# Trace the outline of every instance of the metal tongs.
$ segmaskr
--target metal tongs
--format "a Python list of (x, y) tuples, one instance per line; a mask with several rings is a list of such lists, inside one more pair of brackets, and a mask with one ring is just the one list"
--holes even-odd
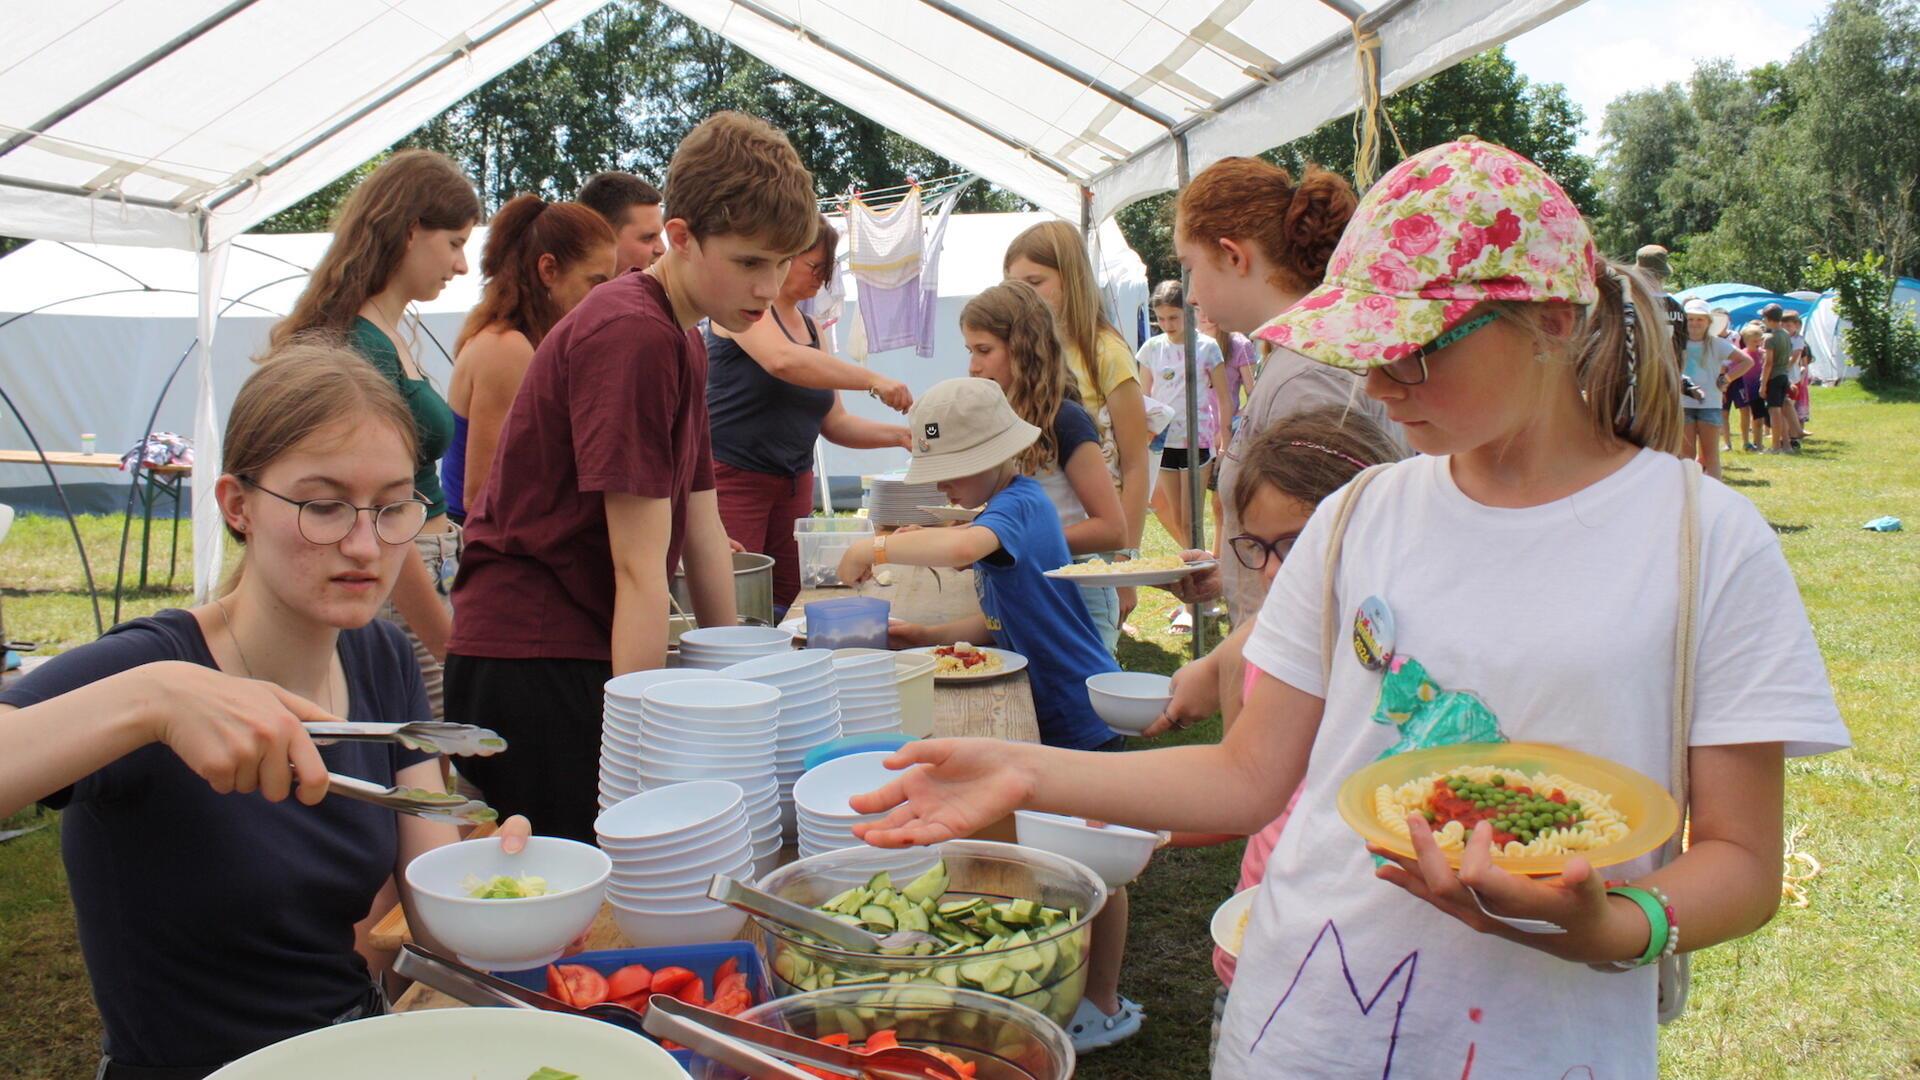
[(466, 724), (430, 721), (402, 723), (331, 721), (304, 725), (309, 735), (318, 746), (343, 741), (391, 741), (418, 751), (455, 756), (489, 756), (507, 749), (507, 741), (492, 730)]
[(365, 802), (400, 813), (456, 825), (476, 825), (497, 821), (498, 813), (484, 802), (453, 793), (423, 788), (401, 787), (383, 787), (363, 779), (329, 772), (329, 793)]
[(789, 1060), (865, 1080), (962, 1080), (960, 1073), (947, 1063), (921, 1049), (899, 1046), (865, 1053), (831, 1045), (699, 1007), (662, 994), (652, 995), (644, 1023), (647, 1033), (679, 1043), (754, 1080), (808, 1080), (808, 1074), (784, 1063)]

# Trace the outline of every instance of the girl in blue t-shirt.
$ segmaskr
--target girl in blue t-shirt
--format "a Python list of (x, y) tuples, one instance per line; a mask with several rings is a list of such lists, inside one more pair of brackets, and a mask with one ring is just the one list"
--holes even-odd
[[(1016, 415), (1041, 430), (1037, 440), (1017, 457), (1020, 473), (1038, 481), (1057, 513), (1071, 555), (1078, 561), (1124, 548), (1127, 527), (1120, 498), (1110, 479), (1094, 421), (1082, 403), (1050, 310), (1038, 292), (1024, 282), (1010, 280), (979, 293), (963, 310), (959, 319), (968, 351), (970, 376), (992, 380), (1004, 391)], [(1081, 594), (1106, 649), (1113, 653), (1119, 637), (1119, 603), (1113, 587), (1080, 587)]]
[[(983, 613), (934, 627), (895, 621), (889, 631), (895, 648), (988, 641), (1028, 658), (1036, 713), (1044, 744), (1070, 749), (1112, 751), (1124, 749), (1125, 738), (1112, 732), (1094, 713), (1084, 684), (1090, 675), (1118, 670), (1073, 584), (1044, 575), (1070, 562), (1066, 535), (1040, 483), (1022, 474), (1022, 461), (1044, 436), (1043, 428), (1020, 417), (995, 382), (971, 377), (938, 383), (913, 406), (908, 425), (915, 441), (907, 483), (935, 482), (952, 504), (984, 507), (970, 525), (952, 528), (905, 530), (852, 544), (839, 566), (841, 581), (859, 582), (881, 563), (936, 567), (973, 567)], [(1139, 1006), (1118, 996), (1119, 971), (1125, 947), (1128, 910), (1125, 890), (1116, 888), (1095, 921), (1086, 996), (1068, 1028), (1078, 1050), (1086, 1052), (1119, 1042), (1137, 1032), (1143, 1016)]]
[[(243, 385), (228, 416), (216, 509), (245, 554), (223, 591), (210, 603), (124, 622), (99, 640), (57, 656), (0, 695), (0, 818), (34, 801), (64, 810), (61, 842), (82, 948), (105, 1029), (103, 1077), (156, 1068), (181, 1077), (203, 1075), (275, 1041), (384, 1009), (384, 997), (356, 940), (391, 905), (390, 888), (413, 857), (458, 839), (454, 827), (327, 795), (329, 771), (387, 786), (444, 787), (441, 760), (398, 745), (346, 742), (316, 748), (302, 724), (332, 720), (421, 721), (432, 719), (420, 670), (400, 629), (376, 618), (428, 514), (414, 484), (415, 424), (398, 391), (372, 367), (343, 348), (297, 343), (282, 347)], [(530, 833), (526, 818), (514, 817), (501, 828), (507, 850), (518, 851)]]

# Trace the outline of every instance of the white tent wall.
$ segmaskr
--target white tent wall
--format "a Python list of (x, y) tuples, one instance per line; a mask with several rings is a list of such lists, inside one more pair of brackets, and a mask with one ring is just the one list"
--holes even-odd
[[(1829, 385), (1845, 379), (1859, 378), (1862, 369), (1850, 362), (1843, 333), (1850, 324), (1839, 316), (1836, 295), (1830, 292), (1821, 296), (1805, 320), (1806, 337), (1813, 361), (1810, 368), (1811, 376)], [(1891, 302), (1896, 312), (1903, 312), (1910, 321), (1920, 326), (1920, 280), (1902, 277), (1896, 282)]]
[[(0, 261), (0, 323), (19, 310), (54, 305), (0, 327), (0, 376), (45, 448), (76, 449), (81, 432), (97, 433), (100, 450), (119, 453), (139, 440), (169, 372), (195, 339), (200, 312), (195, 294), (204, 262), (191, 252), (37, 242)], [(289, 308), (305, 283), (297, 268), (313, 266), (330, 238), (323, 234), (242, 237), (231, 245), (217, 309), (226, 309), (212, 340), (209, 413), (199, 412), (198, 354), (187, 360), (154, 424), (158, 430), (195, 434), (197, 450), (205, 446), (204, 419), (223, 420), (275, 321)], [(935, 357), (923, 359), (910, 348), (873, 354), (868, 365), (920, 392), (939, 380), (966, 374), (967, 363), (958, 328), (959, 311), (972, 296), (1001, 280), (1001, 259), (1012, 237), (1051, 214), (955, 214), (944, 247)], [(419, 309), (426, 330), (413, 344), (427, 374), (445, 388), (452, 370), (440, 347), (450, 350), (467, 312), (477, 300), (479, 281), (471, 275), (456, 279), (440, 297)], [(1144, 268), (1111, 222), (1101, 236), (1122, 326), (1132, 326), (1132, 312), (1147, 298)], [(84, 495), (84, 508), (117, 511), (125, 505), (127, 476), (91, 469), (57, 469), (59, 480)], [(827, 449), (829, 475), (856, 478), (905, 464), (905, 451)], [(0, 502), (44, 492), (45, 474), (38, 466), (0, 466)], [(900, 421), (900, 416), (863, 394), (845, 393), (846, 407), (863, 416)], [(217, 515), (207, 510), (196, 521), (196, 552), (217, 546)], [(159, 291), (129, 292), (58, 304), (59, 299), (135, 286), (117, 266)], [(10, 415), (0, 419), (0, 446), (20, 449), (29, 445)], [(858, 283), (853, 282), (843, 320), (858, 319)], [(469, 240), (469, 254), (484, 247), (484, 228)], [(217, 562), (197, 570), (209, 582)], [(253, 291), (244, 303), (230, 307), (233, 299)]]

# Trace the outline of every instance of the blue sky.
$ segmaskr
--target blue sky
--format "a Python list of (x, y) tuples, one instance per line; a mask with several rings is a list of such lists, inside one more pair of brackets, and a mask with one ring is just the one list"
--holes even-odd
[(1607, 103), (1623, 93), (1687, 79), (1698, 59), (1727, 56), (1743, 69), (1787, 57), (1808, 38), (1813, 24), (1827, 6), (1822, 0), (1590, 0), (1576, 9), (1508, 43), (1507, 50), (1521, 72), (1537, 82), (1561, 82), (1586, 113), (1586, 134), (1579, 147), (1590, 154), (1598, 149), (1598, 129)]

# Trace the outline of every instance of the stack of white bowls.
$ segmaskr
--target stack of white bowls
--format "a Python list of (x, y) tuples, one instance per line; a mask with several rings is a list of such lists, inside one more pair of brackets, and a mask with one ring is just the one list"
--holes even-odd
[(777, 728), (775, 767), (784, 837), (790, 842), (797, 840), (797, 824), (791, 789), (804, 770), (804, 760), (809, 750), (840, 737), (842, 732), (832, 654), (829, 650), (809, 649), (764, 657), (727, 668), (719, 673), (722, 677), (752, 681), (776, 688), (782, 693)]
[(802, 858), (846, 848), (864, 846), (864, 842), (853, 835), (852, 828), (857, 823), (878, 821), (884, 814), (859, 814), (848, 805), (852, 796), (881, 788), (899, 776), (882, 764), (892, 755), (886, 751), (851, 755), (825, 762), (806, 772), (794, 786), (799, 851)]
[(655, 683), (642, 692), (638, 774), (643, 791), (689, 781), (727, 779), (743, 789), (757, 871), (763, 874), (777, 866), (782, 837), (775, 766), (780, 695), (779, 689), (747, 681), (709, 677)]
[(901, 730), (901, 711), (894, 658), (889, 654), (876, 653), (867, 655), (840, 656), (833, 660), (842, 725), (842, 734), (846, 736), (877, 733), (895, 733)]
[(599, 808), (603, 811), (641, 791), (639, 767), (641, 753), (641, 694), (649, 686), (677, 680), (712, 678), (709, 672), (684, 669), (659, 669), (634, 672), (615, 677), (605, 684), (602, 749), (599, 776)]
[(775, 627), (753, 626), (723, 626), (693, 629), (682, 634), (678, 643), (681, 668), (715, 671), (754, 658), (792, 650), (793, 633)]
[(662, 786), (620, 802), (596, 818), (595, 827), (599, 845), (613, 863), (605, 892), (620, 930), (637, 947), (688, 945), (731, 940), (745, 923), (742, 911), (708, 900), (709, 881), (716, 872), (739, 878), (755, 874), (746, 798), (740, 786), (729, 781), (699, 781)]

